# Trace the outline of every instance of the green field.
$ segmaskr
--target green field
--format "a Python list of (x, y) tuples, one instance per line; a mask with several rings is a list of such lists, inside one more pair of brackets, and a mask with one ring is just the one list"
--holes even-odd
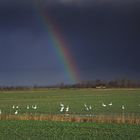
[[(15, 111), (18, 110), (18, 114), (15, 116), (33, 115), (31, 116), (63, 114), (67, 112), (60, 112), (60, 102), (63, 103), (66, 108), (67, 104), (70, 108), (67, 114), (80, 116), (89, 114), (100, 115), (116, 115), (125, 114), (127, 115), (132, 114), (139, 117), (140, 115), (140, 89), (79, 89), (44, 89), (40, 90), (16, 91), (0, 91), (0, 106), (1, 116), (5, 115), (14, 115)], [(0, 122), (0, 140), (50, 140), (48, 139), (55, 140), (140, 140), (140, 125), (125, 124), (105, 123), (84, 122), (80, 123), (76, 122), (64, 122), (42, 121), (37, 121), (29, 120), (31, 121), (15, 120), (6, 120), (2, 119)], [(92, 107), (91, 111), (87, 111), (84, 105), (85, 104)], [(37, 109), (33, 109), (31, 105), (37, 105)], [(123, 111), (121, 107), (123, 105), (126, 107)], [(102, 103), (106, 104), (107, 106), (103, 108)], [(13, 105), (20, 108), (12, 108)], [(112, 106), (107, 105), (112, 102)], [(30, 109), (27, 109), (27, 105), (29, 105)]]
[[(125, 107), (124, 113), (127, 114), (132, 114), (139, 115), (140, 113), (140, 89), (120, 89), (122, 90), (116, 89), (84, 89), (67, 89), (69, 90), (63, 89), (55, 89), (47, 90), (43, 89), (45, 90), (27, 91), (1, 91), (0, 94), (0, 108), (3, 114), (14, 114), (15, 110), (18, 110), (16, 109), (12, 109), (13, 105), (17, 106), (18, 105), (19, 106), (18, 113), (21, 114), (29, 113), (36, 114), (63, 114), (64, 112), (60, 113), (60, 102), (61, 102), (66, 106), (64, 107), (69, 106), (69, 114), (100, 114), (121, 114), (123, 111), (121, 107), (123, 104)], [(84, 105), (86, 102), (87, 106), (91, 105), (92, 109), (89, 111), (87, 111)], [(31, 106), (36, 104), (38, 108), (35, 110), (31, 108)], [(108, 106), (104, 107), (102, 106), (102, 102)], [(27, 109), (27, 105), (29, 105), (31, 109), (27, 110)], [(111, 102), (112, 102), (112, 106), (107, 105)]]
[(78, 123), (58, 122), (38, 121), (0, 121), (0, 140), (51, 140), (100, 140), (140, 140), (140, 126), (138, 125), (127, 125), (109, 124), (105, 124), (85, 123)]

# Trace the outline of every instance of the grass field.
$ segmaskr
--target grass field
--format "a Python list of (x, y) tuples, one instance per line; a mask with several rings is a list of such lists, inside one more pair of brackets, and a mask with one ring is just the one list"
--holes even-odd
[[(78, 116), (82, 115), (87, 118), (91, 119), (89, 115), (92, 114), (94, 120), (98, 115), (100, 116), (104, 115), (107, 117), (104, 119), (108, 119), (110, 115), (118, 116), (119, 115), (125, 116), (129, 115), (133, 115), (133, 119), (136, 115), (139, 119), (140, 115), (140, 89), (66, 89), (52, 89), (48, 90), (46, 89), (42, 90), (14, 91), (0, 91), (0, 109), (1, 113), (0, 118), (6, 117), (10, 115), (15, 118), (12, 120), (0, 119), (0, 140), (50, 140), (48, 139), (55, 140), (92, 140), (140, 140), (140, 125), (136, 125), (137, 123), (135, 125), (129, 124), (121, 124), (111, 123), (105, 123), (109, 121), (103, 121), (104, 123), (87, 122), (82, 118), (84, 121), (78, 123), (77, 121), (65, 122), (65, 118), (61, 123), (61, 116), (65, 116), (66, 112), (60, 112), (60, 102), (64, 104), (65, 108), (68, 105), (70, 108), (67, 113), (71, 116), (74, 115)], [(57, 121), (44, 121), (47, 119), (37, 119), (37, 121), (32, 121), (35, 119), (26, 119), (26, 115), (36, 118), (36, 116), (42, 117), (43, 116), (54, 116)], [(92, 107), (91, 111), (87, 111), (84, 105), (85, 104)], [(37, 109), (33, 109), (31, 105), (37, 105)], [(17, 109), (19, 113), (16, 115), (14, 114)], [(98, 118), (96, 119), (100, 119), (99, 122), (102, 122), (103, 118)], [(106, 104), (106, 108), (102, 106), (102, 103)], [(13, 105), (19, 107), (13, 109)], [(107, 105), (112, 102), (112, 106)], [(27, 105), (29, 105), (30, 109), (27, 109)], [(122, 109), (122, 105), (124, 105), (125, 109)], [(60, 118), (55, 117), (57, 114)], [(25, 117), (25, 119), (21, 119)]]
[(125, 125), (111, 124), (105, 124), (85, 123), (78, 123), (62, 122), (58, 122), (38, 121), (0, 121), (0, 139), (3, 140), (139, 140), (140, 138), (140, 126), (138, 125), (129, 125), (123, 124)]
[[(69, 89), (67, 90), (54, 89), (50, 90), (28, 91), (6, 91), (0, 92), (0, 108), (3, 114), (14, 114), (14, 113), (16, 109), (12, 109), (12, 105), (19, 106), (18, 111), (19, 114), (27, 113), (30, 114), (30, 113), (35, 114), (33, 113), (40, 114), (64, 114), (60, 112), (60, 102), (62, 102), (65, 106), (69, 105), (69, 114), (104, 114), (102, 115), (109, 114), (120, 114), (124, 112), (126, 114), (132, 114), (139, 115), (140, 113), (140, 89), (136, 89), (132, 90), (128, 89), (123, 89), (119, 90), (113, 89), (103, 89), (105, 90), (99, 89)], [(84, 105), (86, 102), (87, 106), (91, 105), (92, 109), (89, 111), (87, 111)], [(35, 110), (31, 108), (31, 106), (36, 104), (38, 108)], [(106, 107), (102, 107), (102, 103), (106, 104), (107, 106)], [(126, 109), (122, 110), (121, 106), (124, 105)], [(27, 109), (27, 105), (29, 105), (31, 109), (27, 110)], [(111, 102), (112, 102), (112, 106), (107, 105)]]

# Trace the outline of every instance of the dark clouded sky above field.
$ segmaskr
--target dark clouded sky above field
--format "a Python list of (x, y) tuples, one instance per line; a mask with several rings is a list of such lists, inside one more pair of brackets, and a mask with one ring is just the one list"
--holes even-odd
[[(94, 80), (98, 78), (103, 79), (107, 79), (121, 78), (123, 77), (131, 79), (140, 79), (140, 4), (139, 0), (65, 0), (26, 0), (22, 1), (16, 0), (1, 0), (0, 3), (0, 85), (35, 85), (33, 84), (44, 85), (54, 84), (62, 82), (69, 83), (72, 81), (67, 76), (67, 71), (63, 65), (63, 61), (59, 59), (55, 48), (49, 39), (48, 31), (49, 25), (47, 22), (51, 22), (52, 26), (57, 27), (59, 30), (58, 34), (61, 34), (66, 44), (76, 65), (73, 69), (77, 69), (78, 73), (80, 76), (80, 80)], [(57, 39), (55, 36), (53, 40)], [(46, 15), (46, 18), (42, 18)]]

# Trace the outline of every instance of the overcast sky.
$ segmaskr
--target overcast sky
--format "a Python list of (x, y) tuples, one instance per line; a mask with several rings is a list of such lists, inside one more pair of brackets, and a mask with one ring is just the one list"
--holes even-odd
[(16, 0), (0, 0), (0, 85), (49, 85), (63, 82), (66, 83), (71, 83), (70, 79), (68, 79), (66, 72), (63, 66), (55, 52), (54, 48), (48, 38), (48, 33), (45, 26), (48, 26), (43, 23), (42, 15), (46, 15), (50, 17), (58, 28), (67, 43), (76, 65), (81, 80), (89, 80), (102, 79), (107, 80), (117, 78), (140, 79), (140, 6), (140, 2), (137, 0), (67, 0), (26, 0), (22, 1)]

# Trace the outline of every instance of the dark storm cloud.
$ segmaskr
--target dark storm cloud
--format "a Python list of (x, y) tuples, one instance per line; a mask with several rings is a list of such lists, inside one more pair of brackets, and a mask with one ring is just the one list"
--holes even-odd
[(107, 7), (106, 6), (99, 9), (97, 7), (89, 9), (82, 9), (81, 11), (76, 9), (70, 10), (60, 9), (59, 12), (55, 12), (59, 9), (52, 10), (52, 15), (58, 22), (60, 27), (66, 31), (65, 34), (67, 38), (72, 45), (73, 52), (78, 62), (82, 75), (85, 75), (92, 79), (92, 77), (117, 77), (125, 76), (140, 77), (138, 73), (140, 66), (138, 65), (140, 57), (139, 52), (140, 39), (139, 41), (140, 33), (140, 10), (138, 6), (120, 7), (119, 9), (115, 8)]
[(16, 0), (1, 0), (0, 3), (0, 4), (7, 5), (18, 5), (16, 4), (21, 5), (19, 4), (24, 5), (33, 4), (37, 3), (35, 4), (39, 4), (43, 3), (41, 4), (52, 5), (62, 4), (65, 5), (74, 5), (81, 6), (85, 6), (93, 4), (93, 5), (96, 4), (104, 4), (108, 3), (108, 4), (110, 3), (111, 4), (115, 3), (113, 4), (128, 3), (136, 3), (140, 1), (138, 0), (126, 0), (128, 1), (124, 0), (26, 0), (22, 1)]
[(24, 84), (31, 84), (35, 83), (46, 84), (44, 83), (51, 84), (58, 83), (63, 81), (67, 81), (64, 75), (65, 72), (61, 66), (61, 62), (58, 60), (58, 56), (55, 55), (52, 47), (47, 40), (47, 23), (43, 24), (40, 18), (41, 14), (39, 10), (43, 10), (45, 16), (46, 12), (53, 20), (56, 25), (60, 29), (60, 33), (64, 36), (65, 41), (69, 44), (69, 48), (80, 72), (81, 79), (90, 79), (92, 80), (96, 78), (111, 78), (120, 77), (125, 75), (127, 76), (140, 78), (140, 67), (139, 63), (140, 57), (139, 53), (140, 39), (140, 8), (138, 0), (65, 0), (1, 0), (0, 3), (0, 62), (1, 66), (0, 71), (1, 82), (6, 84), (10, 81), (15, 84), (19, 83)]

